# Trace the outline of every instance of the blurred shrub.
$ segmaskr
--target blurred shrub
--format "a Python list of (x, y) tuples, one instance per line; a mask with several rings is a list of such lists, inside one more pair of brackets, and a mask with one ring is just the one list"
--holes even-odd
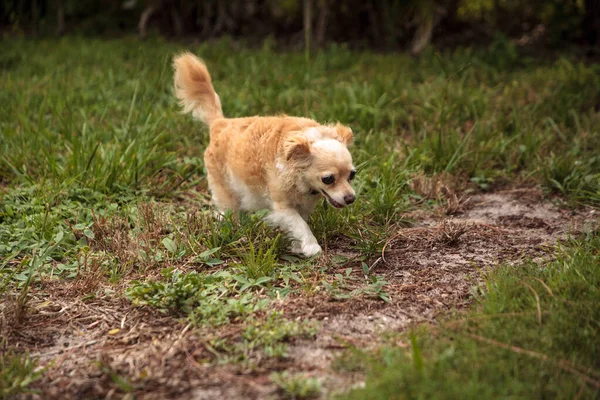
[[(433, 40), (463, 35), (463, 40), (483, 39), (498, 44), (498, 34), (518, 39), (520, 44), (544, 43), (548, 44), (583, 39), (586, 24), (596, 30), (600, 29), (598, 10), (600, 4), (599, 0), (547, 0), (542, 2), (513, 0), (384, 0), (373, 2), (353, 0), (103, 0), (0, 0), (0, 24), (4, 33), (31, 34), (50, 34), (67, 32), (90, 35), (139, 32), (144, 36), (146, 32), (167, 35), (189, 35), (204, 39), (223, 35), (261, 40), (269, 36), (286, 43), (303, 43), (304, 11), (310, 10), (310, 25), (313, 38), (320, 44), (326, 41), (347, 42), (381, 48), (410, 47), (416, 53), (420, 52)], [(600, 37), (598, 33), (590, 36), (587, 28), (586, 37)]]

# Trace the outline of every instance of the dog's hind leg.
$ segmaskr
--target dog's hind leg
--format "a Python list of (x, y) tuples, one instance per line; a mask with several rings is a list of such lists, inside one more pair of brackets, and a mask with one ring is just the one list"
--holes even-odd
[(228, 186), (220, 174), (211, 172), (211, 170), (207, 168), (207, 178), (209, 187), (212, 197), (212, 202), (221, 214), (228, 210), (237, 211), (239, 208), (239, 201), (238, 197)]

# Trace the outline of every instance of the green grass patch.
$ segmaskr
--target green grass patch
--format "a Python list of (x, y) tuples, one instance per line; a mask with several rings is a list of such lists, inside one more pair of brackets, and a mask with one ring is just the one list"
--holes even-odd
[(252, 285), (248, 285), (248, 279), (242, 275), (234, 275), (228, 271), (222, 271), (214, 273), (199, 273), (195, 272), (183, 273), (169, 269), (163, 272), (165, 280), (161, 281), (133, 282), (126, 294), (138, 305), (150, 305), (161, 310), (178, 315), (188, 315), (191, 320), (201, 325), (206, 324), (216, 326), (231, 322), (238, 318), (243, 318), (265, 308), (268, 303), (267, 299), (260, 299), (247, 289), (251, 287), (257, 288), (269, 280), (254, 281)]
[(600, 393), (600, 354), (598, 343), (600, 328), (600, 246), (600, 238), (597, 234), (580, 241), (575, 241), (559, 249), (555, 260), (543, 266), (530, 262), (518, 267), (504, 267), (493, 272), (479, 289), (474, 310), (442, 322), (438, 327), (422, 327), (405, 336), (393, 338), (405, 342), (403, 347), (384, 347), (373, 353), (349, 352), (337, 363), (339, 371), (345, 368), (369, 371), (365, 387), (339, 397), (351, 399), (462, 398), (470, 399), (481, 398), (596, 398)]
[(231, 339), (216, 338), (209, 342), (219, 362), (240, 363), (246, 368), (255, 368), (265, 361), (272, 360), (285, 360), (288, 356), (288, 343), (299, 338), (309, 339), (314, 338), (318, 330), (318, 324), (314, 321), (306, 319), (298, 320), (291, 320), (284, 318), (282, 312), (270, 312), (263, 318), (250, 318), (243, 324), (243, 328), (239, 338)]
[[(310, 90), (305, 89), (305, 61), (302, 53), (274, 51), (270, 48), (246, 49), (226, 40), (188, 47), (207, 60), (227, 116), (234, 117), (261, 114), (307, 115), (322, 121), (338, 120), (351, 126), (357, 134), (353, 153), (364, 180), (356, 209), (371, 211), (374, 220), (383, 224), (406, 207), (403, 195), (408, 192), (407, 181), (412, 171), (459, 173), (501, 182), (518, 177), (532, 177), (579, 202), (598, 202), (598, 167), (593, 145), (598, 142), (599, 115), (595, 110), (600, 90), (598, 65), (562, 58), (550, 63), (523, 56), (509, 69), (502, 61), (502, 48), (490, 59), (490, 53), (466, 48), (444, 53), (429, 52), (416, 59), (405, 55), (353, 52), (335, 45), (316, 54), (311, 60)], [(203, 181), (201, 154), (207, 141), (205, 129), (188, 117), (180, 115), (172, 93), (171, 55), (187, 46), (160, 41), (112, 40), (66, 38), (59, 40), (37, 40), (15, 39), (7, 42), (0, 63), (3, 67), (0, 120), (3, 139), (0, 145), (0, 178), (24, 185), (46, 180), (106, 192), (145, 190), (159, 196), (171, 196), (180, 188)], [(351, 223), (351, 214), (342, 218)]]
[[(11, 350), (2, 349), (0, 352), (0, 397), (7, 398), (19, 394), (35, 392), (28, 388), (30, 384), (36, 381), (41, 377), (45, 370), (37, 365), (37, 360), (33, 359), (26, 353), (18, 353)], [(4, 348), (4, 343), (1, 344)]]
[(273, 373), (270, 377), (271, 381), (277, 385), (281, 393), (285, 399), (298, 400), (317, 398), (320, 396), (322, 390), (320, 381), (316, 378), (307, 376), (304, 374), (291, 374), (286, 371), (279, 373)]

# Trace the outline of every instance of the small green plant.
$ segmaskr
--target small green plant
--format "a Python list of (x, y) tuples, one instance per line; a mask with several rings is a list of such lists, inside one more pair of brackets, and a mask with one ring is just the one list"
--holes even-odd
[[(342, 236), (348, 232), (346, 231), (358, 221), (354, 212), (354, 207), (360, 207), (360, 204), (354, 204), (350, 207), (340, 210), (336, 210), (323, 200), (323, 203), (318, 203), (316, 208), (310, 218), (310, 225), (313, 232), (319, 243), (327, 244), (337, 237)], [(356, 194), (360, 197), (360, 192)], [(359, 197), (358, 203), (361, 201)]]
[[(208, 218), (206, 221), (206, 225), (203, 226), (204, 229), (199, 232), (201, 236), (200, 241), (206, 248), (211, 249), (217, 248), (220, 250), (215, 253), (217, 257), (221, 257), (237, 243), (240, 239), (244, 237), (244, 233), (234, 213), (230, 212), (227, 212), (219, 218)], [(241, 212), (238, 216), (242, 216)]]
[(224, 261), (214, 257), (213, 255), (221, 250), (220, 246), (215, 248), (206, 250), (196, 256), (195, 261), (206, 265), (210, 267), (222, 264)]
[(392, 154), (383, 159), (373, 160), (374, 165), (362, 172), (364, 176), (361, 180), (361, 195), (365, 198), (365, 202), (369, 204), (370, 216), (375, 223), (386, 228), (391, 222), (396, 220), (399, 213), (410, 208), (408, 194), (410, 178), (409, 175), (410, 171), (407, 160), (401, 160), (396, 154)]
[(277, 257), (282, 245), (281, 237), (278, 233), (274, 238), (265, 239), (262, 243), (255, 245), (251, 240), (246, 247), (239, 248), (241, 261), (239, 269), (248, 279), (263, 279), (270, 278), (273, 274), (274, 270), (278, 267)]
[(254, 367), (255, 363), (265, 359), (287, 359), (288, 342), (296, 338), (311, 338), (315, 336), (318, 326), (314, 321), (308, 320), (295, 321), (284, 318), (281, 312), (271, 312), (264, 318), (246, 318), (240, 338), (231, 340), (220, 338), (213, 339), (210, 344), (218, 358), (223, 362), (233, 362), (242, 363), (247, 367)]
[(263, 308), (268, 304), (269, 300), (265, 298), (261, 298), (252, 292), (241, 293), (238, 282), (229, 272), (201, 273), (196, 272), (182, 273), (169, 268), (163, 271), (164, 280), (143, 282), (134, 281), (126, 293), (135, 305), (149, 305), (165, 312), (188, 316), (193, 323), (200, 325), (211, 325), (216, 326), (225, 324), (238, 317), (246, 317)]
[(383, 288), (389, 283), (382, 278), (370, 273), (369, 268), (366, 263), (362, 262), (362, 267), (365, 277), (365, 281), (363, 285), (358, 286), (359, 278), (352, 275), (353, 269), (348, 267), (343, 274), (335, 273), (333, 281), (330, 282), (323, 280), (322, 283), (325, 288), (333, 298), (341, 300), (362, 296), (378, 298), (386, 302), (390, 302), (389, 294)]
[(365, 372), (369, 366), (370, 356), (371, 355), (356, 348), (352, 347), (345, 350), (332, 361), (331, 367), (334, 371), (341, 372)]
[(304, 374), (291, 374), (286, 371), (283, 372), (271, 374), (270, 378), (272, 382), (276, 384), (283, 395), (287, 399), (294, 400), (298, 400), (316, 398), (321, 394), (322, 389), (320, 380), (317, 378), (307, 376)]
[[(314, 337), (317, 330), (317, 325), (312, 321), (306, 320), (294, 321), (283, 318), (282, 312), (271, 312), (264, 321), (257, 320), (250, 322), (242, 334), (242, 337), (250, 348), (260, 346), (266, 348), (291, 339), (295, 337)], [(285, 354), (280, 354), (280, 356), (285, 356)]]
[(600, 156), (594, 156), (587, 158), (577, 152), (574, 154), (562, 155), (559, 157), (553, 154), (544, 162), (544, 174), (547, 184), (551, 191), (557, 192), (567, 196), (577, 202), (584, 200), (590, 203), (596, 204), (600, 204)]
[(364, 225), (357, 228), (356, 227), (351, 230), (349, 235), (353, 240), (352, 247), (359, 251), (363, 259), (381, 254), (382, 251), (388, 238), (388, 234), (385, 228), (375, 227)]
[(130, 394), (134, 392), (136, 388), (136, 386), (123, 376), (105, 361), (102, 360), (97, 362), (97, 365), (101, 372), (109, 377), (113, 384), (121, 391), (125, 393)]
[[(30, 357), (28, 353), (18, 353), (11, 350), (7, 351), (3, 349), (0, 352), (0, 397), (7, 398), (22, 393), (34, 392), (29, 389), (29, 385), (37, 380), (43, 375), (45, 368), (40, 368), (37, 364), (37, 360)], [(2, 343), (3, 347), (6, 345)]]

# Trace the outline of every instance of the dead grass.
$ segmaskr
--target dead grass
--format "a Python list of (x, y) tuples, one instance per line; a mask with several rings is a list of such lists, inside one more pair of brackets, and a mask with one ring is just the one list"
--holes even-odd
[(440, 173), (427, 176), (421, 173), (414, 176), (410, 181), (411, 189), (418, 195), (427, 200), (434, 200), (438, 202), (441, 211), (446, 215), (456, 215), (464, 210), (464, 204), (468, 201), (468, 197), (462, 194), (467, 186), (465, 180), (458, 175), (453, 175), (446, 173)]

